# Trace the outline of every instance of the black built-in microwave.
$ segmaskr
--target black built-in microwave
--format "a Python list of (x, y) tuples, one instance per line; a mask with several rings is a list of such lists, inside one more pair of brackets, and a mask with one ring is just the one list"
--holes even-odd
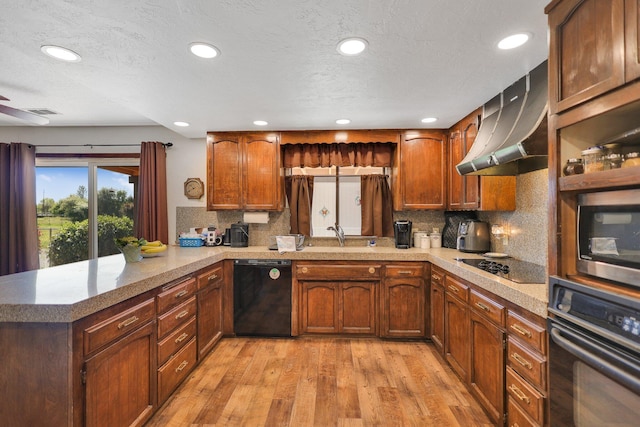
[(640, 189), (624, 190), (588, 193), (578, 195), (577, 231), (577, 239), (578, 253), (577, 268), (579, 272), (589, 275), (633, 286), (640, 287)]

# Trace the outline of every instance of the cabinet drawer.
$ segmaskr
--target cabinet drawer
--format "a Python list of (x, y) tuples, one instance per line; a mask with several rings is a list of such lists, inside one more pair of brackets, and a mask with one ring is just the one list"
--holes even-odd
[(546, 354), (546, 330), (543, 326), (537, 325), (519, 316), (510, 310), (507, 316), (507, 329), (510, 334), (538, 350), (541, 354)]
[(422, 264), (411, 264), (407, 265), (397, 264), (392, 265), (387, 265), (385, 269), (385, 273), (386, 277), (422, 277), (424, 269)]
[(466, 302), (468, 301), (469, 287), (460, 281), (456, 279), (449, 275), (445, 276), (445, 290), (448, 294), (453, 295), (462, 300)]
[(296, 275), (298, 280), (306, 280), (310, 279), (323, 280), (366, 280), (380, 278), (382, 268), (380, 264), (353, 265), (353, 264), (344, 265), (326, 264), (302, 264), (296, 266)]
[(528, 415), (537, 423), (543, 424), (544, 418), (544, 396), (529, 384), (521, 378), (510, 367), (506, 367), (506, 390), (510, 398)]
[(183, 303), (185, 301), (195, 294), (196, 286), (196, 282), (194, 278), (190, 278), (190, 279), (168, 288), (157, 296), (157, 312), (160, 314), (165, 312), (169, 309)]
[(155, 308), (153, 298), (144, 302), (103, 321), (84, 330), (84, 353), (88, 354), (121, 337), (136, 329), (140, 326), (153, 319), (155, 315)]
[(509, 397), (508, 400), (508, 414), (507, 427), (537, 427), (540, 426), (528, 417), (525, 413), (522, 408), (520, 408), (513, 398)]
[(164, 363), (177, 351), (194, 337), (196, 333), (196, 322), (195, 317), (191, 317), (186, 323), (158, 343), (157, 355), (158, 361), (158, 366), (160, 366)]
[(196, 362), (196, 340), (194, 337), (189, 343), (164, 365), (158, 369), (158, 405), (160, 406), (169, 396), (177, 386), (183, 381), (193, 368)]
[(158, 317), (158, 339), (162, 339), (166, 335), (178, 326), (185, 322), (196, 313), (196, 300), (194, 296), (187, 301), (164, 314)]
[(224, 270), (221, 262), (220, 265), (209, 270), (204, 273), (197, 276), (197, 285), (198, 291), (205, 288), (216, 283), (219, 283), (223, 281), (223, 272)]
[(437, 267), (433, 266), (432, 265), (431, 272), (431, 282), (432, 284), (436, 284), (442, 286), (444, 286), (445, 278), (445, 272)]
[(508, 340), (508, 365), (543, 391), (546, 387), (546, 359), (520, 345), (516, 340)]
[(502, 326), (504, 326), (506, 314), (506, 310), (504, 306), (493, 300), (479, 293), (472, 290), (470, 294), (470, 304), (473, 310), (486, 317), (492, 321)]

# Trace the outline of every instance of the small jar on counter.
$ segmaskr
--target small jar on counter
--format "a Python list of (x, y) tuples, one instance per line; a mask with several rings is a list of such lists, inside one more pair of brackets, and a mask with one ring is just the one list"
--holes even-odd
[(593, 147), (586, 150), (582, 151), (582, 157), (584, 165), (584, 173), (591, 173), (601, 171), (604, 169), (603, 157), (602, 153), (602, 149), (598, 147)]
[(636, 152), (632, 152), (627, 154), (623, 163), (622, 162), (622, 167), (625, 168), (629, 167), (640, 166), (640, 153)]
[(567, 162), (563, 168), (563, 174), (566, 176), (575, 175), (584, 173), (584, 167), (582, 159), (571, 158), (567, 160)]

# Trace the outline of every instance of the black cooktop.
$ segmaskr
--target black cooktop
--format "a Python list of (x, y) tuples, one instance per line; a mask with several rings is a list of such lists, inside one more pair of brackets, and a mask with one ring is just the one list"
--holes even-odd
[(486, 271), (517, 283), (546, 283), (546, 272), (545, 267), (532, 263), (509, 258), (496, 260), (491, 259), (477, 259), (457, 258), (455, 259), (464, 263)]

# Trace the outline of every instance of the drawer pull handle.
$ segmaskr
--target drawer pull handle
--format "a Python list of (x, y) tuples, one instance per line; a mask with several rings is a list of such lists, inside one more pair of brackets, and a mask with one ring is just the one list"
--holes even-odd
[(520, 427), (518, 423), (516, 423), (518, 422), (514, 423), (510, 426), (513, 427)]
[(438, 282), (441, 280), (440, 276), (432, 276), (432, 280)]
[(185, 332), (186, 333), (181, 334), (178, 338), (175, 339), (175, 343), (179, 343), (185, 340), (185, 339), (190, 335)]
[(179, 292), (175, 295), (176, 300), (178, 298), (184, 297), (183, 296), (187, 295), (188, 291), (187, 290), (183, 290)]
[(209, 276), (207, 280), (210, 281), (216, 280), (218, 278), (217, 274), (212, 274), (214, 275)]
[(368, 272), (371, 274), (375, 273), (375, 268), (373, 267), (369, 267)]
[(184, 361), (180, 363), (180, 364), (175, 370), (176, 373), (180, 372), (188, 365), (188, 361), (184, 360)]
[(459, 291), (458, 288), (454, 287), (456, 286), (449, 285), (448, 288), (450, 290), (457, 293)]
[(302, 273), (306, 273), (308, 272), (308, 268), (306, 267), (304, 267), (301, 269)]
[(532, 364), (517, 353), (515, 352), (510, 356), (522, 366), (530, 370), (532, 369)]
[(514, 330), (523, 336), (530, 338), (532, 337), (532, 333), (528, 330), (523, 328), (517, 324), (513, 324), (510, 328)]
[(187, 310), (185, 310), (176, 315), (175, 320), (180, 319), (188, 315), (189, 311)]
[(408, 270), (402, 270), (398, 271), (398, 274), (405, 275), (411, 275), (412, 273), (412, 271)]
[(127, 327), (138, 321), (140, 319), (135, 315), (121, 322), (117, 325), (117, 328), (120, 329)]
[(524, 402), (528, 404), (529, 405), (531, 401), (529, 397), (518, 388), (515, 384), (510, 384), (509, 388), (516, 396), (519, 400)]
[(489, 312), (491, 312), (490, 311), (489, 307), (484, 304), (480, 302), (476, 302), (475, 305), (484, 311)]

